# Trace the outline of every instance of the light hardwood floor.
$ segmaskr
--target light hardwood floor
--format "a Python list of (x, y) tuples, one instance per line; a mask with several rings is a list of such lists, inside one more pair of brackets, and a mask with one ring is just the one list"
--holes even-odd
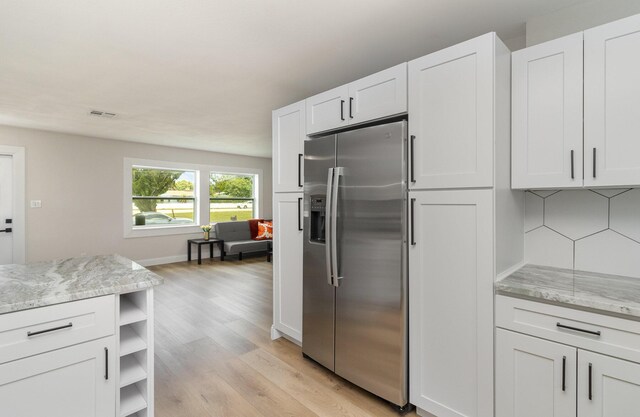
[[(243, 260), (203, 260), (202, 265), (187, 262), (158, 266), (149, 268), (165, 278), (165, 284), (155, 289), (155, 329), (156, 333), (155, 400), (157, 417), (254, 416), (262, 417), (303, 416), (398, 416), (387, 403), (333, 374), (312, 361), (303, 358), (300, 347), (284, 339), (270, 341), (270, 327), (272, 323), (272, 264), (266, 262), (264, 256)], [(405, 416), (417, 415), (413, 411)]]

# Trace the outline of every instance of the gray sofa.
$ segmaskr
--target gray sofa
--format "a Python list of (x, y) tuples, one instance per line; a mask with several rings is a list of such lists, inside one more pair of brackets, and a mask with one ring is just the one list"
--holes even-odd
[(271, 240), (265, 240), (257, 241), (251, 239), (249, 224), (247, 221), (235, 221), (231, 222), (224, 222), (216, 223), (213, 227), (213, 238), (224, 239), (224, 246), (225, 256), (230, 255), (238, 255), (239, 260), (242, 260), (243, 253), (260, 252), (267, 252), (271, 247)]

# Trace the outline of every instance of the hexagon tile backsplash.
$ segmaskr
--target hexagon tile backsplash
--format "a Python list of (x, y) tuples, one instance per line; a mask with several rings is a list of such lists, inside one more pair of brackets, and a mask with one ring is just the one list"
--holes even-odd
[(580, 270), (636, 277), (640, 278), (640, 189), (599, 189), (597, 190), (527, 191), (525, 195), (525, 256), (528, 263)]

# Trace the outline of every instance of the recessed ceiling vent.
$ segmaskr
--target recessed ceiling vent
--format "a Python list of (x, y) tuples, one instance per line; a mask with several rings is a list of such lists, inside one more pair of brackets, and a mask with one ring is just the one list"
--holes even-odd
[(117, 114), (109, 112), (100, 111), (96, 110), (91, 110), (89, 114), (91, 116), (105, 118), (114, 118), (118, 115)]

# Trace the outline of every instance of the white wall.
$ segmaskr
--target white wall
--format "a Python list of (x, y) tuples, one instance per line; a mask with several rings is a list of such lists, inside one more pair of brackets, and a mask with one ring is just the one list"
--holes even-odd
[(530, 46), (584, 30), (619, 19), (640, 13), (640, 0), (597, 0), (568, 7), (549, 14), (536, 17), (529, 20), (526, 25), (526, 45)]
[(640, 277), (640, 189), (599, 189), (595, 190), (529, 191), (525, 193), (525, 258), (527, 262), (533, 264), (627, 276)]
[[(161, 258), (177, 259), (186, 256), (186, 239), (200, 235), (180, 235), (124, 239), (123, 234), (123, 164), (126, 157), (200, 164), (261, 169), (263, 173), (259, 193), (261, 217), (271, 218), (271, 159), (242, 156), (159, 146), (19, 128), (0, 126), (0, 144), (26, 147), (26, 222), (27, 262), (77, 256), (84, 254), (90, 255), (117, 253), (135, 260), (145, 260)], [(42, 200), (42, 208), (32, 209), (28, 207), (28, 200)]]

